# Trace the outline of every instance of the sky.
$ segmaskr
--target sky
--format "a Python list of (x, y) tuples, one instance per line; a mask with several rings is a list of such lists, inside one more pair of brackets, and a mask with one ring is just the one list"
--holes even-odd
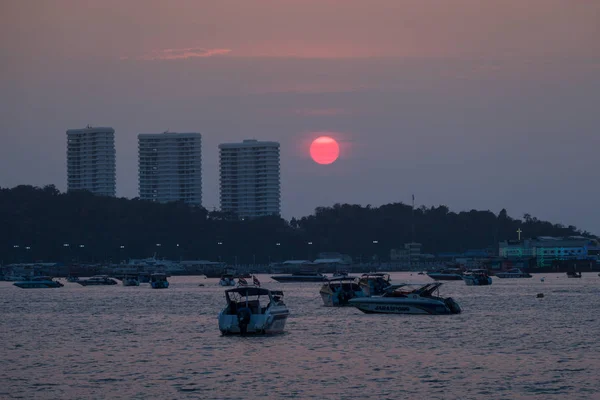
[[(66, 189), (66, 130), (90, 125), (114, 127), (117, 152), (117, 196), (137, 197), (137, 134), (144, 132), (200, 132), (203, 136), (203, 203), (208, 209), (218, 208), (218, 144), (252, 138), (281, 142), (282, 215), (286, 218), (307, 216), (319, 206), (347, 203), (377, 206), (393, 202), (410, 203), (414, 193), (416, 206), (447, 205), (452, 211), (487, 210), (497, 213), (504, 207), (514, 219), (526, 214), (600, 234), (600, 215), (597, 211), (600, 129), (600, 1), (584, 0), (223, 0), (215, 1), (185, 0), (15, 0), (0, 2), (0, 187), (55, 184), (61, 191)], [(340, 141), (340, 158), (332, 165), (318, 165), (309, 158), (310, 141), (324, 133)]]

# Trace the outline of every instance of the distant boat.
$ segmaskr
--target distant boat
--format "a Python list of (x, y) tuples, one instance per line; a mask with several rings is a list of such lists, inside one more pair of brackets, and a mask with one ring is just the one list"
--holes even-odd
[(13, 285), (24, 289), (35, 288), (56, 288), (65, 286), (61, 283), (48, 276), (41, 276), (35, 277), (27, 280), (14, 282)]
[(359, 284), (366, 297), (367, 296), (375, 296), (382, 295), (385, 291), (385, 289), (391, 285), (391, 278), (389, 274), (385, 273), (368, 273), (362, 275), (359, 279)]
[(271, 279), (281, 283), (292, 282), (323, 282), (329, 280), (326, 276), (320, 273), (316, 272), (300, 272), (296, 273), (271, 276)]
[(427, 272), (427, 275), (431, 278), (435, 280), (463, 280), (463, 272), (459, 269), (442, 269), (444, 270), (437, 271)]
[(150, 283), (152, 288), (155, 289), (164, 289), (169, 287), (169, 283), (165, 274), (160, 273), (156, 273), (151, 275)]
[(580, 278), (582, 277), (582, 273), (580, 272), (570, 271), (566, 273), (568, 278)]
[(498, 272), (494, 275), (499, 278), (530, 278), (533, 276), (532, 275), (526, 272), (525, 272), (518, 268), (514, 268), (504, 272)]
[(66, 278), (67, 282), (77, 282), (79, 281), (79, 277), (75, 276), (72, 276), (70, 275)]
[(80, 280), (76, 282), (80, 284), (80, 285), (84, 286), (88, 286), (111, 285), (116, 285), (117, 283), (116, 281), (110, 278), (106, 275), (95, 275), (97, 276), (92, 276), (91, 278), (84, 280)]
[(123, 277), (122, 281), (122, 285), (125, 286), (138, 286), (140, 285), (139, 276), (136, 274), (128, 274)]
[(360, 297), (364, 297), (365, 295), (362, 288), (355, 278), (347, 277), (337, 277), (328, 280), (321, 288), (320, 292), (324, 305), (328, 307), (341, 306), (349, 305), (348, 301), (353, 298)]
[(462, 278), (468, 286), (472, 286), (491, 285), (492, 283), (492, 278), (488, 276), (487, 270), (481, 269), (476, 269), (467, 272), (463, 274)]

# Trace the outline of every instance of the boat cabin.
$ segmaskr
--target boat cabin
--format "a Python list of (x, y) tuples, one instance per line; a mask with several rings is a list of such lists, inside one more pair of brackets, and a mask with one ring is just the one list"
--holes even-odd
[(225, 291), (225, 295), (227, 302), (226, 314), (231, 315), (237, 315), (240, 310), (245, 308), (249, 309), (252, 315), (265, 314), (265, 311), (272, 305), (283, 305), (283, 291), (274, 291), (254, 286), (244, 286), (231, 289)]
[(417, 295), (420, 297), (429, 297), (434, 298), (439, 297), (439, 287), (443, 284), (440, 282), (432, 282), (434, 283), (420, 284), (404, 284), (392, 285), (385, 289), (385, 293), (381, 297), (408, 297), (411, 295)]

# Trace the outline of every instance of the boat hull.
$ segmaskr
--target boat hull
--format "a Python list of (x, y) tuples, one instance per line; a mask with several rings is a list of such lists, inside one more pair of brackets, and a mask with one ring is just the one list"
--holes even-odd
[[(268, 314), (252, 315), (244, 333), (243, 334), (276, 334), (284, 332), (285, 326), (289, 313), (286, 309), (281, 311), (273, 312)], [(242, 334), (239, 324), (238, 317), (235, 315), (229, 315), (221, 312), (219, 316), (219, 329), (223, 335)]]
[(219, 281), (219, 285), (222, 286), (235, 286), (235, 282), (232, 278), (232, 280), (223, 280), (223, 279)]
[(460, 307), (454, 302), (456, 308), (453, 311), (447, 302), (452, 299), (444, 300), (401, 299), (387, 298), (366, 298), (362, 299), (351, 299), (349, 303), (365, 313), (394, 314), (434, 315), (455, 314), (460, 312)]
[(117, 283), (116, 281), (112, 280), (104, 282), (89, 281), (85, 280), (75, 282), (83, 286), (97, 286), (112, 285), (116, 285)]
[(167, 281), (160, 281), (156, 282), (151, 282), (151, 287), (154, 289), (165, 289), (169, 287), (169, 282)]
[(431, 278), (435, 280), (445, 280), (450, 281), (457, 280), (461, 280), (463, 279), (462, 275), (458, 274), (445, 274), (431, 273), (427, 273), (427, 275)]
[(20, 282), (14, 282), (13, 285), (17, 286), (17, 287), (25, 289), (42, 288), (58, 288), (63, 286), (60, 282), (50, 281), (32, 282), (26, 281), (22, 281)]
[(502, 279), (506, 279), (525, 278), (529, 278), (533, 277), (531, 275), (519, 274), (510, 274), (496, 273), (496, 275), (495, 276)]
[(462, 277), (465, 282), (467, 286), (478, 286), (491, 285), (492, 283), (492, 278), (490, 277), (483, 278), (471, 277)]

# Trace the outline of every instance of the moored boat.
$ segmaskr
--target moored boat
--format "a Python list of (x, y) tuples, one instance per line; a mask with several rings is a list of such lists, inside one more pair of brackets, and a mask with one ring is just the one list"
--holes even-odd
[(406, 284), (392, 285), (388, 287), (382, 296), (368, 297), (351, 299), (349, 303), (365, 313), (404, 314), (425, 314), (429, 315), (450, 314), (457, 314), (461, 312), (460, 305), (450, 297), (445, 298), (439, 297), (439, 287), (444, 283), (438, 282), (424, 284)]
[(14, 282), (13, 285), (17, 286), (17, 287), (26, 289), (33, 288), (54, 288), (63, 287), (64, 285), (60, 282), (48, 276), (37, 276), (39, 277), (34, 277), (26, 280)]
[(75, 283), (78, 283), (83, 286), (89, 286), (110, 285), (116, 285), (117, 283), (118, 282), (110, 278), (106, 275), (97, 275), (84, 280), (79, 280)]
[(219, 284), (221, 286), (235, 286), (236, 283), (233, 274), (223, 274), (220, 279)]
[(328, 307), (341, 306), (349, 305), (348, 301), (353, 298), (360, 297), (364, 297), (365, 295), (361, 287), (355, 278), (347, 277), (337, 277), (328, 280), (321, 288), (320, 292), (324, 305)]
[(139, 276), (135, 274), (130, 274), (132, 275), (125, 275), (122, 280), (122, 285), (125, 286), (138, 286), (140, 285)]
[(491, 285), (492, 283), (492, 278), (488, 275), (487, 270), (481, 269), (474, 269), (463, 274), (462, 278), (468, 286), (472, 286)]
[(377, 296), (383, 294), (386, 288), (388, 288), (391, 284), (391, 278), (389, 274), (385, 273), (368, 273), (362, 275), (359, 279), (359, 284), (365, 296)]
[(532, 275), (526, 272), (525, 272), (518, 268), (514, 268), (507, 271), (500, 272), (496, 272), (495, 276), (499, 278), (530, 278), (533, 276)]
[(581, 272), (569, 271), (566, 273), (568, 278), (580, 278), (582, 277), (582, 273)]
[(431, 278), (435, 280), (463, 280), (463, 272), (459, 269), (442, 269), (444, 270), (437, 271), (427, 272), (427, 275)]
[(150, 282), (152, 288), (155, 289), (165, 289), (169, 287), (169, 282), (168, 282), (166, 274), (160, 273), (155, 273), (151, 275)]
[(225, 290), (225, 296), (227, 303), (226, 307), (219, 313), (218, 319), (220, 332), (224, 335), (233, 334), (259, 334), (280, 333), (284, 331), (286, 321), (289, 314), (289, 310), (283, 301), (283, 292), (279, 291), (272, 291), (267, 289), (249, 285)]
[(292, 282), (323, 282), (328, 280), (327, 276), (317, 272), (299, 272), (297, 273), (271, 276), (271, 279), (281, 283)]

